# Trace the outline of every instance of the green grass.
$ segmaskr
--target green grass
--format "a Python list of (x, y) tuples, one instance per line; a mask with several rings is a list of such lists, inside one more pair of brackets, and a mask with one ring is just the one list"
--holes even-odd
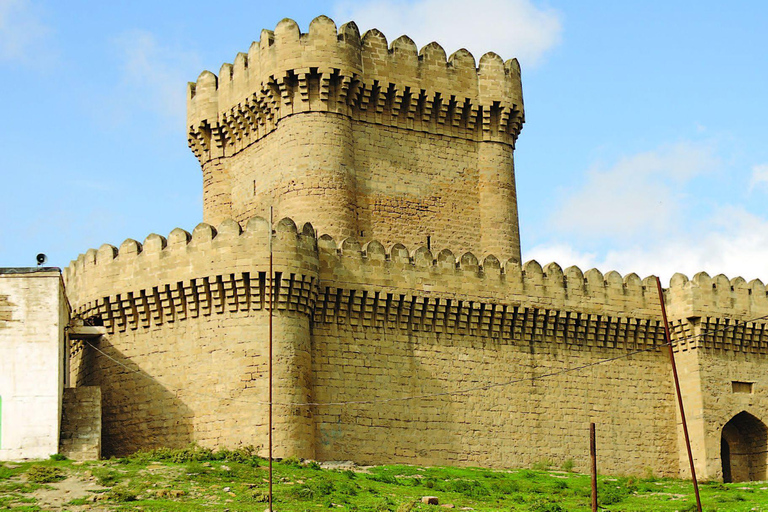
[[(476, 511), (569, 512), (590, 511), (590, 476), (554, 469), (549, 460), (535, 466), (540, 469), (502, 470), (394, 465), (369, 468), (364, 472), (321, 469), (317, 463), (287, 459), (274, 464), (274, 508), (279, 511), (300, 512), (326, 509), (405, 512), (441, 509), (420, 503), (423, 496), (437, 496), (442, 504), (453, 504), (456, 509), (469, 508)], [(187, 511), (201, 510), (264, 511), (267, 500), (267, 464), (249, 449), (217, 452), (191, 447), (184, 450), (155, 450), (120, 459), (83, 463), (61, 460), (5, 465), (0, 464), (0, 509), (39, 510), (34, 503), (34, 491), (44, 485), (56, 486), (55, 479), (73, 477), (95, 481), (100, 488), (91, 494), (102, 510)], [(695, 510), (691, 484), (685, 481), (653, 478), (599, 478), (600, 510), (634, 512)], [(768, 511), (768, 484), (763, 482), (733, 484), (703, 483), (701, 487), (704, 510), (708, 512)], [(53, 483), (41, 484), (28, 480), (37, 473), (45, 480), (56, 474)], [(89, 498), (71, 497), (66, 499), (71, 506), (88, 504)]]

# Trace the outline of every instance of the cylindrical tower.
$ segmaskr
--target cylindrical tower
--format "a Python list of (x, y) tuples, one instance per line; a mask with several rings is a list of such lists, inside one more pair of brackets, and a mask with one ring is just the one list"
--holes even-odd
[(151, 234), (143, 244), (128, 239), (118, 250), (108, 245), (80, 256), (63, 274), (74, 317), (99, 320), (108, 332), (99, 342), (74, 347), (73, 383), (100, 386), (104, 400), (102, 427), (104, 454), (127, 455), (139, 449), (186, 446), (193, 442), (205, 447), (256, 446), (266, 455), (268, 432), (268, 403), (270, 287), (274, 292), (273, 329), (273, 351), (274, 455), (310, 458), (314, 456), (313, 419), (307, 403), (312, 401), (310, 337), (310, 321), (315, 301), (318, 271), (317, 243), (310, 225), (300, 232), (289, 218), (277, 223), (273, 237), (274, 277), (269, 279), (269, 228), (264, 218), (247, 221), (245, 232), (231, 219), (216, 228), (202, 223), (191, 234), (177, 228), (167, 239)]
[(223, 221), (232, 218), (231, 189), (231, 183), (226, 159), (220, 158), (214, 158), (202, 164), (203, 184), (203, 194), (204, 214), (203, 221), (212, 225), (217, 225)]
[(513, 147), (501, 142), (487, 141), (478, 144), (478, 191), (481, 239), (480, 243), (484, 255), (492, 254), (501, 260), (513, 260), (520, 264), (521, 257), (514, 169)]
[[(331, 234), (340, 239), (357, 235), (355, 204), (355, 188), (352, 122), (349, 116), (319, 112), (303, 112), (281, 119), (278, 129), (258, 143), (258, 147), (246, 149), (232, 164), (237, 168), (237, 175), (232, 181), (232, 208), (235, 220), (242, 221), (253, 214), (264, 215), (270, 206), (274, 206), (276, 218), (290, 217), (298, 223), (311, 222), (319, 232)], [(255, 156), (259, 152), (268, 152), (272, 156), (265, 160)]]

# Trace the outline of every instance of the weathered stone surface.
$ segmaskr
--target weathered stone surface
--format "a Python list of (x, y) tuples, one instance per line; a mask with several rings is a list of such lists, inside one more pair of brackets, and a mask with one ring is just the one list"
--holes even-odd
[(65, 388), (63, 393), (61, 426), (60, 435), (60, 453), (73, 460), (98, 460), (101, 455), (101, 416), (102, 412), (100, 388), (93, 386), (83, 386), (76, 388)]

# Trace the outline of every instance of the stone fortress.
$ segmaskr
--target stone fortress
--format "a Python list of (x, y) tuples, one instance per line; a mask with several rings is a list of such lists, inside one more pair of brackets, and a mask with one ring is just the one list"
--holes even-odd
[[(268, 303), (274, 298), (274, 455), (359, 462), (518, 467), (548, 460), (557, 466), (572, 458), (576, 471), (588, 470), (589, 422), (597, 423), (601, 472), (685, 476), (689, 473), (654, 279), (521, 261), (513, 157), (524, 114), (519, 64), (488, 52), (477, 61), (464, 49), (448, 57), (436, 42), (419, 50), (406, 35), (389, 42), (377, 29), (361, 35), (353, 22), (338, 27), (328, 17), (318, 17), (305, 33), (286, 18), (216, 75), (206, 71), (187, 89), (189, 145), (201, 164), (204, 184), (204, 221), (190, 233), (183, 229), (85, 252), (62, 273), (74, 321), (102, 327), (107, 334), (93, 340), (70, 340), (71, 384), (101, 388), (103, 454), (118, 455), (159, 446), (267, 446)], [(768, 295), (763, 282), (699, 274), (690, 279), (676, 274), (665, 291), (698, 476), (705, 479), (767, 479), (768, 358)], [(270, 246), (275, 270), (269, 275)], [(276, 220), (270, 230), (269, 207)]]

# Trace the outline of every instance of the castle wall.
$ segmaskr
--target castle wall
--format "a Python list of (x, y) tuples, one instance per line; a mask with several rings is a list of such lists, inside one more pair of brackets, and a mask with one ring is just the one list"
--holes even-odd
[[(390, 327), (376, 328), (329, 323), (314, 327), (314, 360), (325, 364), (315, 364), (315, 397), (318, 402), (360, 401), (372, 403), (319, 407), (315, 411), (317, 455), (319, 459), (349, 459), (364, 463), (394, 463), (499, 467), (526, 467), (549, 459), (557, 468), (570, 458), (576, 471), (589, 472), (589, 422), (597, 423), (600, 471), (611, 474), (642, 474), (649, 467), (656, 475), (677, 476), (677, 440), (674, 427), (673, 391), (665, 358), (655, 351), (613, 363), (539, 380), (534, 378), (622, 355), (623, 350), (582, 345), (567, 345), (551, 340), (492, 339), (479, 333), (459, 335), (412, 331)], [(398, 398), (424, 396), (428, 397), (402, 401)]]
[(315, 410), (317, 458), (346, 458), (373, 463), (449, 464), (518, 467), (549, 459), (558, 465), (572, 458), (578, 470), (588, 470), (588, 425), (592, 420), (598, 424), (601, 472), (641, 474), (648, 468), (661, 475), (677, 475), (678, 468), (674, 397), (667, 356), (663, 349), (654, 282), (611, 273), (605, 276), (594, 270), (585, 275), (573, 267), (564, 272), (555, 264), (542, 269), (535, 261), (521, 267), (511, 262), (503, 266), (491, 256), (480, 264), (471, 253), (457, 259), (447, 250), (434, 257), (424, 246), (410, 253), (399, 245), (387, 250), (375, 241), (363, 248), (348, 241), (339, 246), (326, 236), (319, 241), (321, 265), (320, 288), (313, 326), (313, 365), (315, 400), (320, 403), (352, 402), (345, 405), (318, 406)]
[[(275, 454), (327, 459), (349, 458), (364, 463), (392, 462), (523, 467), (547, 459), (558, 465), (572, 458), (578, 469), (587, 470), (587, 424), (598, 424), (601, 470), (608, 473), (686, 475), (688, 467), (663, 334), (655, 279), (577, 269), (485, 257), (394, 245), (319, 237), (308, 224), (299, 231), (290, 219), (282, 220), (275, 232)], [(264, 219), (249, 220), (244, 231), (230, 219), (216, 229), (202, 223), (190, 234), (176, 229), (167, 239), (151, 234), (143, 244), (128, 240), (118, 250), (108, 245), (81, 256), (64, 274), (77, 316), (101, 318), (110, 333), (97, 345), (76, 347), (73, 368), (79, 384), (102, 386), (104, 397), (104, 452), (113, 455), (161, 445), (180, 446), (192, 441), (208, 446), (265, 445), (268, 276), (268, 230)], [(722, 426), (743, 410), (762, 420), (768, 333), (759, 317), (768, 314), (765, 285), (700, 274), (691, 281), (676, 275), (666, 293), (697, 470), (704, 479), (722, 477), (719, 447)], [(736, 392), (733, 382), (751, 383), (750, 393)]]

